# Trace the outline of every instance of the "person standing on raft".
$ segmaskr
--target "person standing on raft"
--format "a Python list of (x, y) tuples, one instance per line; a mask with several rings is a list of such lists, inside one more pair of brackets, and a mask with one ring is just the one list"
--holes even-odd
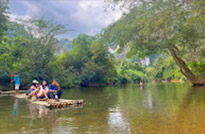
[(19, 93), (20, 82), (20, 78), (18, 73), (17, 73), (13, 75), (12, 75), (14, 79), (14, 80), (10, 81), (13, 82), (14, 81), (15, 83), (15, 91), (17, 96)]
[(60, 99), (62, 94), (61, 88), (59, 84), (58, 84), (56, 80), (53, 80), (51, 84), (49, 85), (48, 98), (51, 99)]

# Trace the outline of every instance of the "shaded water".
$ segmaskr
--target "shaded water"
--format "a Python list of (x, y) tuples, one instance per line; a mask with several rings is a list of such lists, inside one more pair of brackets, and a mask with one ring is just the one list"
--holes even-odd
[(76, 89), (64, 90), (62, 98), (71, 99), (83, 99), (87, 103), (82, 107), (58, 110), (50, 110), (44, 107), (33, 105), (23, 100), (18, 100), (11, 96), (0, 96), (0, 134), (23, 134), (21, 133), (30, 134), (70, 134), (68, 133), (77, 134), (91, 133), (98, 134), (113, 134), (118, 133), (127, 134), (131, 133), (144, 134), (197, 134), (205, 133), (205, 87), (192, 87), (188, 84), (172, 83), (167, 83), (165, 84), (148, 84), (144, 89), (140, 88), (135, 85), (120, 86), (114, 87), (92, 88)]

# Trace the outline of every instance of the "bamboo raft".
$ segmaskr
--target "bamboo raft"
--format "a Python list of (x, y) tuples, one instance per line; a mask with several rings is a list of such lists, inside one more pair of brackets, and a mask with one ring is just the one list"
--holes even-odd
[[(16, 93), (15, 90), (9, 91), (4, 91), (0, 90), (0, 94), (15, 94)], [(23, 90), (19, 90), (19, 93), (25, 93), (27, 91)]]
[(30, 98), (29, 100), (28, 97), (24, 94), (18, 94), (20, 95), (16, 95), (15, 97), (20, 99), (24, 99), (34, 104), (40, 105), (44, 106), (48, 108), (60, 108), (74, 106), (82, 105), (84, 102), (83, 100), (73, 100), (59, 99), (59, 101), (56, 101), (52, 102), (52, 100), (47, 100), (47, 101), (43, 99), (38, 99), (34, 101), (33, 102)]

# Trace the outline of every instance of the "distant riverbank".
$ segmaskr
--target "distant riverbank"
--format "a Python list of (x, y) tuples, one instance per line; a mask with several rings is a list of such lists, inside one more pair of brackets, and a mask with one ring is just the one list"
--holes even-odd
[[(105, 84), (99, 83), (96, 83), (92, 84), (87, 85), (89, 86), (84, 86), (68, 87), (62, 87), (66, 89), (72, 88), (76, 88), (80, 87), (78, 88), (82, 87), (80, 88), (93, 87), (103, 87), (110, 86), (125, 85), (134, 84), (139, 85), (138, 83), (134, 83), (118, 84)], [(145, 85), (149, 83), (154, 83), (152, 84), (161, 83), (184, 83), (188, 81), (178, 80), (173, 80), (167, 81), (168, 80), (155, 81), (157, 80), (154, 81), (145, 83)], [(2, 84), (1, 82), (0, 86), (0, 90), (3, 91), (14, 90), (14, 85), (10, 84), (6, 83), (8, 84)], [(29, 84), (24, 84), (20, 86), (20, 90), (27, 90), (29, 88)]]

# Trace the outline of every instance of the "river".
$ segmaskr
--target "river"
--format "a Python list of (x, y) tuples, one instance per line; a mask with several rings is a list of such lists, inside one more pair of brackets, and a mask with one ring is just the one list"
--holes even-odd
[(205, 133), (205, 87), (193, 87), (189, 84), (185, 83), (162, 83), (158, 84), (147, 84), (144, 88), (140, 88), (136, 85), (116, 86), (75, 89), (64, 89), (62, 98), (71, 99), (83, 99), (87, 103), (83, 106), (66, 109), (48, 109), (42, 106), (34, 105), (24, 100), (15, 99), (13, 96), (0, 96), (0, 134), (69, 134), (135, 134), (200, 134)]

